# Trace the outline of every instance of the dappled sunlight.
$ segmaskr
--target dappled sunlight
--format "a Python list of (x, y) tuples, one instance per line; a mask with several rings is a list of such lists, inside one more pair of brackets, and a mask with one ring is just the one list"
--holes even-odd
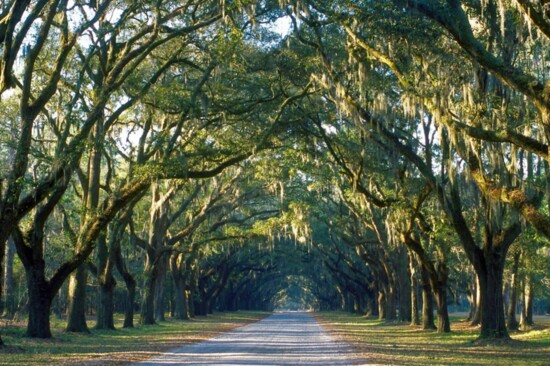
[[(370, 360), (373, 364), (416, 365), (436, 364), (445, 365), (494, 365), (497, 358), (499, 365), (532, 365), (544, 364), (542, 360), (547, 360), (550, 353), (549, 336), (548, 329), (512, 334), (513, 340), (503, 345), (492, 345), (478, 346), (474, 341), (478, 338), (479, 328), (471, 327), (468, 322), (462, 321), (452, 323), (452, 332), (447, 334), (424, 330), (417, 326), (411, 326), (405, 323), (392, 323), (388, 325), (378, 320), (370, 320), (356, 315), (344, 313), (323, 313), (316, 316), (323, 326), (340, 339), (347, 341), (357, 351), (358, 356)], [(550, 320), (540, 320), (541, 326), (546, 328), (550, 327)]]
[[(171, 349), (187, 344), (193, 344), (215, 336), (222, 332), (230, 330), (265, 317), (269, 313), (240, 311), (229, 313), (219, 313), (205, 317), (197, 317), (188, 321), (173, 320), (169, 319), (159, 324), (143, 326), (137, 324), (135, 328), (122, 328), (122, 317), (117, 313), (117, 330), (104, 330), (87, 333), (65, 333), (63, 319), (52, 318), (54, 339), (36, 339), (24, 337), (24, 327), (14, 327), (4, 330), (3, 338), (8, 344), (4, 352), (1, 364), (56, 365), (124, 365), (130, 362), (135, 362), (153, 357)], [(93, 324), (89, 322), (90, 329), (93, 329)], [(17, 347), (9, 346), (16, 343)]]

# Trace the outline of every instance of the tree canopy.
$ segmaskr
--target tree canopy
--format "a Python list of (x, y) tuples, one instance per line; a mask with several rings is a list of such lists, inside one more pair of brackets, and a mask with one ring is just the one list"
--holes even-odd
[[(182, 319), (219, 310), (291, 308), (342, 309), (419, 324), (443, 332), (451, 331), (448, 306), (465, 304), (482, 338), (508, 338), (508, 330), (531, 326), (535, 297), (548, 307), (550, 215), (550, 109), (549, 8), (536, 0), (338, 1), (122, 1), (15, 0), (2, 2), (0, 12), (0, 152), (0, 261), (5, 266), (2, 299), (7, 317), (18, 311), (28, 312), (28, 337), (50, 338), (50, 312), (67, 313), (67, 331), (87, 331), (86, 306), (94, 301), (98, 329), (114, 329), (113, 311), (125, 311), (125, 327), (134, 326), (134, 308), (140, 308), (140, 323), (151, 324), (169, 315)], [(14, 280), (14, 270), (25, 274), (25, 282)], [(520, 323), (515, 320), (518, 303), (522, 306)], [(15, 286), (27, 288), (16, 300)]]

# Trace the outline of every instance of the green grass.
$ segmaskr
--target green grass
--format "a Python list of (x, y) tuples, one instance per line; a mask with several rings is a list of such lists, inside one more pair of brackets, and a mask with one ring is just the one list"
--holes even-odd
[(400, 323), (386, 323), (382, 321), (369, 319), (356, 315), (345, 313), (321, 313), (316, 315), (325, 327), (338, 337), (347, 341), (357, 350), (357, 358), (359, 363), (394, 365), (531, 365), (550, 365), (550, 317), (535, 319), (538, 324), (533, 331), (512, 333), (512, 341), (496, 345), (481, 345), (475, 341), (478, 336), (479, 329), (470, 327), (468, 323), (454, 318), (451, 327), (454, 331), (449, 334), (440, 334), (434, 331), (425, 331), (418, 327)]
[[(48, 340), (34, 339), (24, 337), (25, 329), (24, 324), (15, 324), (3, 326), (0, 331), (6, 346), (0, 349), (0, 365), (83, 365), (87, 364), (100, 365), (104, 364), (119, 365), (145, 359), (177, 346), (197, 342), (211, 337), (221, 332), (261, 319), (269, 313), (241, 311), (237, 312), (219, 313), (205, 317), (198, 317), (188, 321), (168, 320), (155, 325), (145, 326), (137, 326), (133, 329), (118, 329), (114, 331), (96, 331), (92, 330), (91, 334), (68, 333), (63, 331), (66, 322), (52, 317), (52, 326), (53, 338)], [(117, 317), (117, 328), (122, 327), (122, 317)], [(93, 327), (93, 322), (89, 322), (89, 326)]]

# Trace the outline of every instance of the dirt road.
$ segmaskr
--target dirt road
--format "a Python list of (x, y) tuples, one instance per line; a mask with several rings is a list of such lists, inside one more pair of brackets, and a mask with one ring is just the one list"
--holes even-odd
[(359, 360), (352, 361), (353, 351), (346, 345), (336, 340), (321, 328), (311, 314), (299, 312), (274, 313), (274, 314), (258, 322), (240, 328), (203, 342), (175, 349), (162, 355), (135, 365), (138, 366), (151, 365), (318, 365), (359, 365)]

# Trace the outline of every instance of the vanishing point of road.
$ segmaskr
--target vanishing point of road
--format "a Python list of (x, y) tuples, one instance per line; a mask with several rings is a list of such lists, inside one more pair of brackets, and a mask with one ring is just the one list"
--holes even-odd
[(311, 314), (302, 312), (284, 312), (274, 314), (258, 322), (239, 328), (203, 342), (174, 349), (168, 352), (137, 364), (134, 366), (179, 365), (323, 365), (332, 366), (365, 364), (360, 360), (354, 359), (352, 349), (343, 342), (339, 341), (323, 330)]

